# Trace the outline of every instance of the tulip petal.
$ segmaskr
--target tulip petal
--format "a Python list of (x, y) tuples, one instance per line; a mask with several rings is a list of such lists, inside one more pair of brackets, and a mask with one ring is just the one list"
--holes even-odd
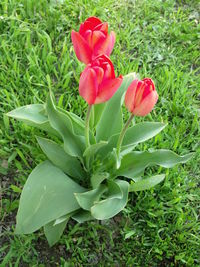
[(94, 28), (96, 29), (94, 30), (99, 30), (105, 34), (107, 35), (108, 31), (108, 23), (106, 22), (101, 24), (100, 24)]
[(143, 94), (142, 98), (145, 98), (151, 91), (155, 90), (155, 86), (153, 80), (149, 78), (145, 78), (141, 81), (144, 82), (146, 85), (146, 87)]
[(92, 27), (96, 27), (98, 24), (102, 24), (102, 21), (98, 18), (94, 16), (90, 17), (84, 22), (89, 22), (94, 26)]
[(86, 68), (82, 73), (80, 78), (79, 87), (79, 92), (80, 94), (85, 100), (89, 105), (94, 104), (96, 98), (98, 87), (96, 73), (92, 68), (88, 67), (86, 67)]
[(111, 54), (114, 47), (114, 46), (116, 39), (116, 35), (114, 31), (111, 31), (110, 36), (109, 34), (109, 39), (111, 39), (107, 42), (109, 42), (109, 44), (107, 48), (106, 55), (110, 56), (109, 55)]
[(104, 76), (104, 70), (100, 67), (93, 67), (94, 71), (95, 69), (97, 79), (98, 85), (101, 84), (102, 81)]
[(83, 37), (83, 38), (89, 47), (92, 48), (92, 31), (91, 30), (87, 30), (82, 37)]
[(117, 78), (108, 80), (102, 83), (99, 89), (95, 102), (95, 104), (97, 104), (105, 102), (111, 98), (120, 86), (123, 80), (123, 78), (121, 75)]
[(84, 63), (87, 64), (91, 61), (92, 56), (92, 52), (90, 48), (86, 42), (83, 38), (79, 33), (72, 30), (71, 35), (71, 37), (75, 52), (78, 59)]
[(139, 81), (137, 85), (137, 88), (135, 96), (134, 107), (136, 107), (141, 104), (142, 99), (144, 99), (143, 95), (145, 90), (145, 93), (147, 90), (149, 94), (150, 93), (148, 89), (143, 81)]
[(96, 50), (95, 49), (95, 46), (98, 45), (98, 46), (102, 43), (103, 43), (106, 37), (105, 34), (100, 31), (93, 31), (92, 36), (92, 49)]
[(137, 79), (133, 81), (128, 88), (125, 95), (125, 104), (127, 108), (130, 112), (133, 112), (135, 99), (135, 96), (138, 83), (138, 80)]
[(100, 59), (102, 63), (102, 68), (104, 68), (105, 75), (104, 73), (104, 79), (109, 78), (109, 79), (113, 79), (115, 78), (115, 74), (114, 67), (112, 62), (108, 56), (102, 54), (102, 56), (101, 54), (98, 58), (97, 56), (97, 59)]
[(95, 55), (106, 54), (104, 55), (110, 56), (111, 53), (113, 49), (115, 42), (116, 37), (114, 32), (112, 31), (109, 36), (108, 34), (105, 40), (104, 38), (104, 41), (97, 44), (94, 50)]
[(84, 35), (85, 31), (89, 30), (93, 30), (92, 31), (97, 27), (98, 27), (99, 24), (101, 28), (102, 23), (103, 22), (99, 19), (95, 17), (91, 17), (89, 18), (85, 21), (86, 22), (81, 23), (80, 27), (79, 32), (81, 35)]
[(153, 91), (144, 98), (144, 99), (139, 106), (135, 108), (132, 112), (134, 115), (139, 116), (145, 116), (151, 112), (156, 103), (158, 99), (158, 95), (156, 91), (155, 90)]

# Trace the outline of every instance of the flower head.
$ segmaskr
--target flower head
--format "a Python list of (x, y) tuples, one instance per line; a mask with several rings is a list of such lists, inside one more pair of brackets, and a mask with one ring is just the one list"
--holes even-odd
[(99, 18), (95, 17), (89, 17), (85, 22), (81, 23), (80, 27), (79, 32), (72, 31), (71, 35), (72, 41), (77, 58), (81, 61), (86, 64), (90, 63), (94, 58), (102, 54), (104, 54), (108, 56), (110, 55), (113, 49), (115, 41), (115, 34), (112, 30), (110, 34), (108, 34), (108, 23), (106, 22), (102, 22)]
[(125, 104), (128, 110), (132, 113), (137, 116), (145, 116), (152, 111), (152, 110), (158, 99), (158, 95), (156, 91), (155, 86), (151, 78), (146, 78), (142, 80), (137, 80), (137, 79), (132, 82), (128, 88), (125, 97)]
[(89, 105), (96, 104), (97, 104), (108, 101), (114, 94), (120, 86), (122, 82), (123, 79), (121, 75), (117, 77), (116, 79), (113, 65), (111, 61), (108, 57), (104, 55), (100, 55), (93, 61), (90, 64), (89, 63), (81, 74), (79, 85), (79, 91), (80, 95), (84, 98)]

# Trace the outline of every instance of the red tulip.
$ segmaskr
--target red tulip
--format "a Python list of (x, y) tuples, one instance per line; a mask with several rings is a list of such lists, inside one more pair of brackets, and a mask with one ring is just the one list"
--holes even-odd
[(132, 113), (137, 116), (145, 116), (152, 111), (152, 110), (158, 99), (158, 95), (155, 89), (155, 86), (153, 82), (150, 78), (146, 78), (142, 80), (137, 80), (137, 79), (132, 82), (128, 88), (125, 97), (125, 104), (128, 110)]
[(74, 32), (76, 31), (72, 30), (71, 36), (74, 48), (77, 58), (81, 61), (86, 64), (90, 63), (95, 57), (104, 54), (108, 56), (110, 55), (113, 49), (115, 41), (115, 34), (112, 30), (110, 34), (108, 34), (108, 24), (107, 22), (103, 23), (99, 18), (94, 17), (90, 17), (83, 23), (80, 26), (79, 32)]
[(111, 98), (120, 86), (121, 84), (123, 79), (121, 75), (117, 78), (115, 76), (114, 68), (112, 63), (110, 59), (106, 56), (104, 55), (100, 55), (93, 61), (90, 64), (89, 63), (81, 74), (79, 85), (79, 91), (80, 95), (84, 98), (89, 105), (102, 103), (105, 102)]

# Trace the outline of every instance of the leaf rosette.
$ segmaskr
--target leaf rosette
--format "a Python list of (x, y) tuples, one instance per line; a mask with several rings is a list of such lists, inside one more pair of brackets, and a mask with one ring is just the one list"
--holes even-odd
[[(192, 157), (192, 153), (180, 156), (169, 150), (153, 150), (137, 151), (137, 145), (152, 138), (161, 132), (167, 125), (162, 122), (141, 122), (137, 124), (133, 123), (133, 116), (145, 116), (151, 111), (157, 101), (158, 97), (153, 81), (147, 77), (140, 82), (134, 72), (122, 77), (116, 79), (113, 64), (107, 56), (98, 55), (94, 62), (89, 63), (82, 75), (80, 90), (85, 100), (90, 100), (87, 116), (85, 122), (75, 114), (57, 107), (53, 94), (49, 93), (45, 104), (34, 104), (20, 107), (8, 113), (7, 115), (39, 129), (45, 133), (45, 137), (35, 136), (42, 151), (46, 156), (46, 160), (38, 165), (30, 174), (25, 184), (21, 194), (17, 216), (16, 234), (28, 234), (36, 231), (42, 227), (50, 245), (54, 245), (60, 238), (70, 218), (80, 223), (91, 220), (105, 220), (111, 218), (123, 210), (127, 203), (129, 193), (144, 190), (148, 190), (164, 180), (165, 173), (146, 177), (146, 169), (157, 165), (168, 169), (179, 163), (185, 163)], [(106, 43), (110, 38), (107, 32), (107, 24), (93, 18), (84, 24), (84, 37), (82, 41), (82, 48), (76, 43), (76, 54), (80, 55), (81, 49), (86, 47), (85, 43), (90, 35), (89, 29), (91, 28), (94, 35), (98, 33), (102, 35), (106, 29), (106, 37), (100, 46), (106, 51), (105, 45), (110, 48), (110, 54), (113, 46)], [(124, 125), (122, 106), (124, 98), (127, 109), (132, 113), (129, 119)], [(95, 54), (99, 49), (98, 42), (100, 37), (91, 40), (95, 45)], [(92, 60), (92, 51), (87, 60)], [(85, 85), (89, 87), (88, 91)]]

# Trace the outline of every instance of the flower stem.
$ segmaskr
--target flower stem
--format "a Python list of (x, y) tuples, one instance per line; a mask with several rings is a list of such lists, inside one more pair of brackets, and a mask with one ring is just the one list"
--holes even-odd
[(119, 159), (119, 155), (120, 153), (121, 147), (124, 137), (125, 134), (134, 116), (134, 114), (131, 114), (131, 115), (124, 126), (120, 134), (117, 144), (117, 156)]
[[(89, 126), (90, 118), (92, 107), (92, 105), (89, 105), (88, 108), (86, 116), (85, 127), (85, 134), (86, 146), (86, 150), (90, 145), (89, 132), (90, 128)], [(90, 158), (86, 157), (86, 166), (88, 170), (89, 167), (89, 159)]]

